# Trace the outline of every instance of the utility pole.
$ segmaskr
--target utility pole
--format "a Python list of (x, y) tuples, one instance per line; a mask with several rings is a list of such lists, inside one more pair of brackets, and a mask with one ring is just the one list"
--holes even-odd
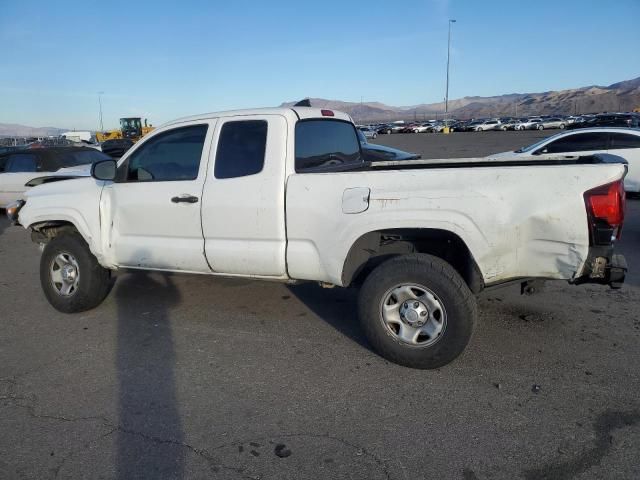
[(451, 25), (457, 21), (454, 19), (450, 19), (448, 25), (448, 41), (447, 58), (446, 81), (445, 105), (445, 118), (447, 117), (448, 111), (449, 84), (450, 57), (451, 33)]
[(98, 92), (99, 108), (99, 120), (100, 132), (104, 132), (103, 121), (103, 117), (102, 106), (101, 97), (104, 93), (105, 92), (102, 91)]

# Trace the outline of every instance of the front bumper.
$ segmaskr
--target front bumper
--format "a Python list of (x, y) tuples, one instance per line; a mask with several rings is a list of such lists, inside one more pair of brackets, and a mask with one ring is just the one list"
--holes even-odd
[(625, 280), (626, 274), (628, 267), (625, 257), (623, 255), (613, 253), (613, 247), (591, 247), (588, 258), (581, 276), (575, 279), (572, 283), (577, 284), (583, 284), (588, 283), (608, 285), (613, 289), (617, 289), (621, 288)]

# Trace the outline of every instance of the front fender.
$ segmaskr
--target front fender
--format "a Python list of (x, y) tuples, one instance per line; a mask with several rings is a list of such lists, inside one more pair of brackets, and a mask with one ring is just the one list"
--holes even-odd
[(19, 216), (19, 223), (28, 229), (38, 229), (39, 225), (47, 224), (66, 223), (73, 225), (88, 244), (90, 250), (102, 265), (103, 252), (101, 248), (100, 235), (100, 222), (99, 203), (103, 182), (99, 182), (91, 178), (83, 178), (47, 184), (35, 187), (27, 193), (25, 206), (21, 210)]

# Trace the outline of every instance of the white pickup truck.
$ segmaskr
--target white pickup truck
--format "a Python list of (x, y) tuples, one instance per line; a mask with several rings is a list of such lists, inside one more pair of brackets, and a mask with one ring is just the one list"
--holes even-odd
[(575, 284), (590, 282), (620, 287), (627, 269), (622, 257), (613, 253), (614, 240), (620, 235), (624, 214), (624, 160), (608, 154), (569, 159), (477, 159), (372, 163), (363, 159), (356, 129), (349, 115), (329, 110), (296, 107), (215, 113), (179, 119), (162, 126), (141, 140), (119, 161), (108, 160), (94, 163), (91, 176), (33, 187), (26, 199), (7, 208), (10, 218), (31, 231), (33, 240), (43, 245), (40, 272), (42, 288), (52, 306), (62, 312), (77, 312), (97, 307), (109, 293), (111, 270), (139, 269), (255, 278), (285, 282), (315, 281), (325, 286), (360, 286), (359, 317), (373, 349), (394, 362), (417, 368), (437, 368), (455, 359), (469, 342), (477, 315), (474, 295), (491, 286), (542, 279), (563, 279)]

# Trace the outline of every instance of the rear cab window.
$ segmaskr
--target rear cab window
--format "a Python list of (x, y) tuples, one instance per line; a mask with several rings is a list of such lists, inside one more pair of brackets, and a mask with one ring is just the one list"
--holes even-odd
[(222, 127), (219, 138), (214, 167), (214, 176), (218, 179), (225, 179), (242, 177), (260, 173), (264, 167), (265, 156), (267, 140), (268, 124), (266, 120), (242, 120), (240, 121), (228, 121)]
[(346, 121), (334, 119), (310, 119), (298, 121), (295, 128), (295, 169), (297, 173), (316, 172), (325, 172), (346, 170), (356, 168), (363, 164), (359, 139), (354, 125)]

